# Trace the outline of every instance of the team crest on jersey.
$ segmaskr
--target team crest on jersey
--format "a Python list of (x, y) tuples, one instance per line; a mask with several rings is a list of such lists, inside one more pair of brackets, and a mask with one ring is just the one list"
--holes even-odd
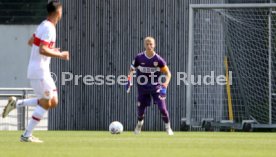
[(155, 66), (158, 66), (158, 62), (153, 62), (154, 67)]

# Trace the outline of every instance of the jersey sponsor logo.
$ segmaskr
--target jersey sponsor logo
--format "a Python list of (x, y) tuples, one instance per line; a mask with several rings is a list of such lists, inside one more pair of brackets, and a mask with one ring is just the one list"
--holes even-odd
[(145, 73), (154, 73), (160, 71), (160, 68), (158, 67), (145, 67), (139, 66), (138, 68), (140, 72)]

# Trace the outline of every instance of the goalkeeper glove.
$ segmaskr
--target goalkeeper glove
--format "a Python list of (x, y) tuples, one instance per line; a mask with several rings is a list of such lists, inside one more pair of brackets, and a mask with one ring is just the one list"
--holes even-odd
[(160, 93), (159, 97), (161, 100), (165, 100), (166, 98), (167, 89), (163, 84), (160, 89)]

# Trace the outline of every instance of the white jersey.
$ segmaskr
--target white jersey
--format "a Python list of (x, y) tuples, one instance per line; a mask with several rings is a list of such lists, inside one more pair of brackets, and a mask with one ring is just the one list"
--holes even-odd
[(27, 75), (28, 79), (40, 79), (51, 76), (50, 69), (50, 63), (51, 57), (44, 56), (39, 53), (39, 46), (42, 44), (47, 45), (51, 49), (54, 45), (56, 41), (56, 29), (54, 25), (50, 21), (46, 20), (44, 20), (37, 28), (36, 32), (33, 34), (34, 40), (32, 47), (31, 54), (28, 67), (28, 73)]

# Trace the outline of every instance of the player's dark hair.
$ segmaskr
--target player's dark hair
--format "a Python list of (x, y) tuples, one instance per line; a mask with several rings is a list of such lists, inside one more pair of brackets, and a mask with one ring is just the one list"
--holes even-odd
[(57, 11), (58, 9), (58, 8), (62, 7), (62, 4), (56, 0), (52, 0), (54, 1), (50, 1), (47, 5), (47, 9), (48, 15), (49, 15)]

